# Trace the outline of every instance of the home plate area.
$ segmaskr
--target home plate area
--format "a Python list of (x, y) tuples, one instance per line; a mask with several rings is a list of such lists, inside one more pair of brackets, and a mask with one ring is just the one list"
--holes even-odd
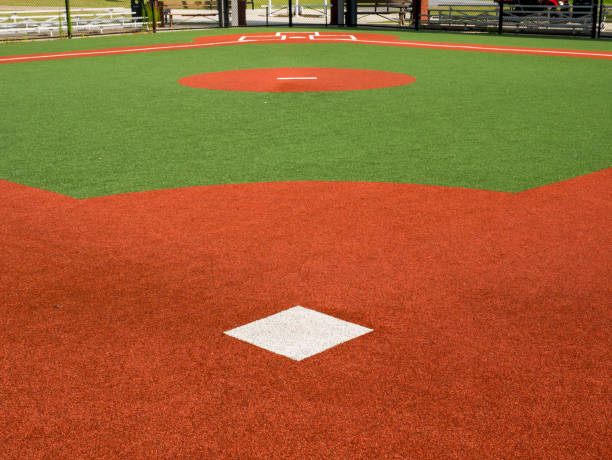
[(357, 37), (352, 34), (336, 34), (313, 32), (277, 32), (274, 34), (250, 34), (241, 36), (238, 40), (240, 42), (250, 42), (262, 40), (271, 41), (299, 40), (314, 41), (324, 41), (328, 42), (339, 41), (356, 41)]
[(362, 43), (385, 44), (401, 44), (402, 42), (397, 36), (384, 34), (364, 33), (338, 33), (307, 31), (284, 31), (282, 32), (256, 33), (221, 35), (210, 35), (194, 38), (192, 43), (201, 44), (228, 45), (233, 44), (274, 43), (282, 44), (309, 43)]
[(226, 458), (230, 459), (551, 458), (609, 458), (609, 369), (610, 331), (609, 261), (610, 169), (516, 194), (434, 186), (362, 182), (282, 182), (193, 187), (113, 195), (79, 200), (0, 180), (0, 233), (3, 239), (0, 278), (0, 357), (0, 414), (6, 414), (0, 458)]

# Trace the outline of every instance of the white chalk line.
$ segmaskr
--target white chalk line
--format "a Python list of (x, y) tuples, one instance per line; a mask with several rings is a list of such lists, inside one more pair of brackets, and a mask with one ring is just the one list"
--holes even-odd
[(127, 54), (139, 52), (179, 49), (186, 48), (197, 48), (209, 46), (246, 43), (250, 43), (246, 40), (241, 42), (235, 41), (209, 43), (183, 44), (179, 44), (163, 46), (157, 46), (138, 48), (107, 50), (96, 51), (70, 52), (55, 54), (32, 55), (28, 56), (6, 57), (0, 57), (0, 63), (5, 62), (31, 60), (41, 60), (55, 58), (79, 57), (103, 55), (116, 54)]
[(408, 42), (404, 41), (398, 42), (374, 41), (357, 39), (358, 43), (380, 44), (397, 46), (398, 45), (410, 47), (439, 48), (447, 48), (455, 50), (472, 50), (498, 52), (508, 52), (524, 54), (547, 54), (561, 56), (571, 55), (574, 56), (598, 56), (607, 57), (612, 59), (612, 53), (601, 53), (581, 51), (561, 50), (552, 50), (521, 48), (497, 47), (470, 45), (451, 44), (419, 42)]
[[(588, 57), (604, 57), (612, 59), (612, 53), (603, 53), (583, 51), (557, 50), (532, 49), (526, 48), (495, 47), (485, 46), (418, 42), (366, 40), (357, 39), (350, 42), (357, 43), (426, 48), (433, 48), (457, 50), (499, 52), (559, 56)], [(271, 36), (272, 40), (260, 39), (209, 43), (181, 44), (124, 49), (59, 53), (54, 54), (8, 57), (0, 57), (0, 63), (42, 60), (57, 58), (82, 57), (92, 56), (135, 53), (142, 52), (205, 47), (212, 46), (251, 43), (277, 42)], [(335, 41), (345, 41), (340, 38)], [(323, 40), (325, 36), (320, 36)]]

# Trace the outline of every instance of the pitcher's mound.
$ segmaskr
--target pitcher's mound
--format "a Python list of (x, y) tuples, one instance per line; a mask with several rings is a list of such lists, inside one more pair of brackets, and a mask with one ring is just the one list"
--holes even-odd
[(232, 91), (276, 92), (341, 91), (371, 89), (406, 85), (414, 82), (415, 78), (409, 75), (384, 71), (357, 69), (333, 68), (299, 67), (301, 68), (270, 68), (237, 70), (200, 74), (181, 78), (178, 82), (183, 85), (197, 88)]

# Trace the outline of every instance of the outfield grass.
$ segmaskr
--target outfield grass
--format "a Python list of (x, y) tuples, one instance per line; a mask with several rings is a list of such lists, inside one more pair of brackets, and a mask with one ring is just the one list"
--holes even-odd
[[(0, 121), (8, 137), (0, 163), (0, 178), (79, 197), (193, 185), (292, 180), (336, 180), (402, 182), (476, 188), (515, 192), (609, 167), (612, 163), (610, 113), (612, 89), (609, 84), (610, 61), (553, 57), (399, 48), (344, 44), (262, 44), (35, 62), (1, 66), (0, 85), (8, 90), (1, 101)], [(415, 76), (417, 81), (409, 86), (364, 91), (321, 93), (240, 93), (193, 89), (176, 84), (181, 77), (200, 73), (245, 68), (295, 66), (363, 68), (401, 72)], [(161, 38), (183, 40), (190, 34), (160, 34), (135, 36), (12, 45), (2, 49), (37, 52), (59, 44), (91, 43), (103, 48)], [(501, 37), (489, 43), (510, 42), (512, 37)], [(416, 34), (399, 34), (408, 40)], [(529, 46), (524, 40), (513, 43)]]

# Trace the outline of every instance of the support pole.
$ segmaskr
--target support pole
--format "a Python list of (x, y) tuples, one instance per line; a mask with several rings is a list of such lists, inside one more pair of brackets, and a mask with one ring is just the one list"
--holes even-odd
[(347, 12), (346, 17), (346, 25), (350, 27), (357, 27), (357, 0), (347, 0), (346, 7)]
[(592, 20), (591, 37), (591, 38), (595, 39), (596, 37), (597, 32), (598, 12), (598, 4), (596, 0), (592, 0), (591, 6), (592, 10), (591, 12), (592, 16), (591, 15)]
[(340, 0), (331, 0), (330, 17), (330, 25), (339, 25), (338, 21), (339, 17), (338, 13), (339, 9), (338, 5)]
[[(67, 32), (68, 38), (72, 38), (72, 25), (71, 21), (70, 4), (69, 0), (65, 0), (65, 8), (66, 16)], [(61, 19), (60, 17), (60, 21), (61, 23)]]
[(227, 14), (227, 10), (228, 4), (227, 0), (218, 0), (217, 6), (218, 10), (219, 22), (219, 26), (220, 28), (224, 28), (229, 27), (229, 18)]
[(247, 25), (246, 16), (246, 0), (237, 0), (238, 4), (238, 25), (242, 27)]
[(325, 26), (327, 27), (329, 23), (328, 18), (328, 0), (324, 0), (324, 8)]
[(288, 13), (289, 23), (289, 27), (293, 27), (293, 7), (292, 0), (288, 0)]
[(597, 28), (597, 38), (599, 39), (601, 36), (601, 30), (604, 20), (604, 10), (605, 6), (603, 0), (600, 0), (599, 5), (599, 10)]
[(498, 29), (498, 33), (500, 36), (503, 32), (503, 21), (504, 9), (503, 4), (504, 0), (498, 0), (499, 4), (499, 16)]
[(158, 5), (158, 1), (156, 0), (150, 0), (149, 4), (151, 17), (150, 18), (153, 33), (157, 33), (157, 27)]

